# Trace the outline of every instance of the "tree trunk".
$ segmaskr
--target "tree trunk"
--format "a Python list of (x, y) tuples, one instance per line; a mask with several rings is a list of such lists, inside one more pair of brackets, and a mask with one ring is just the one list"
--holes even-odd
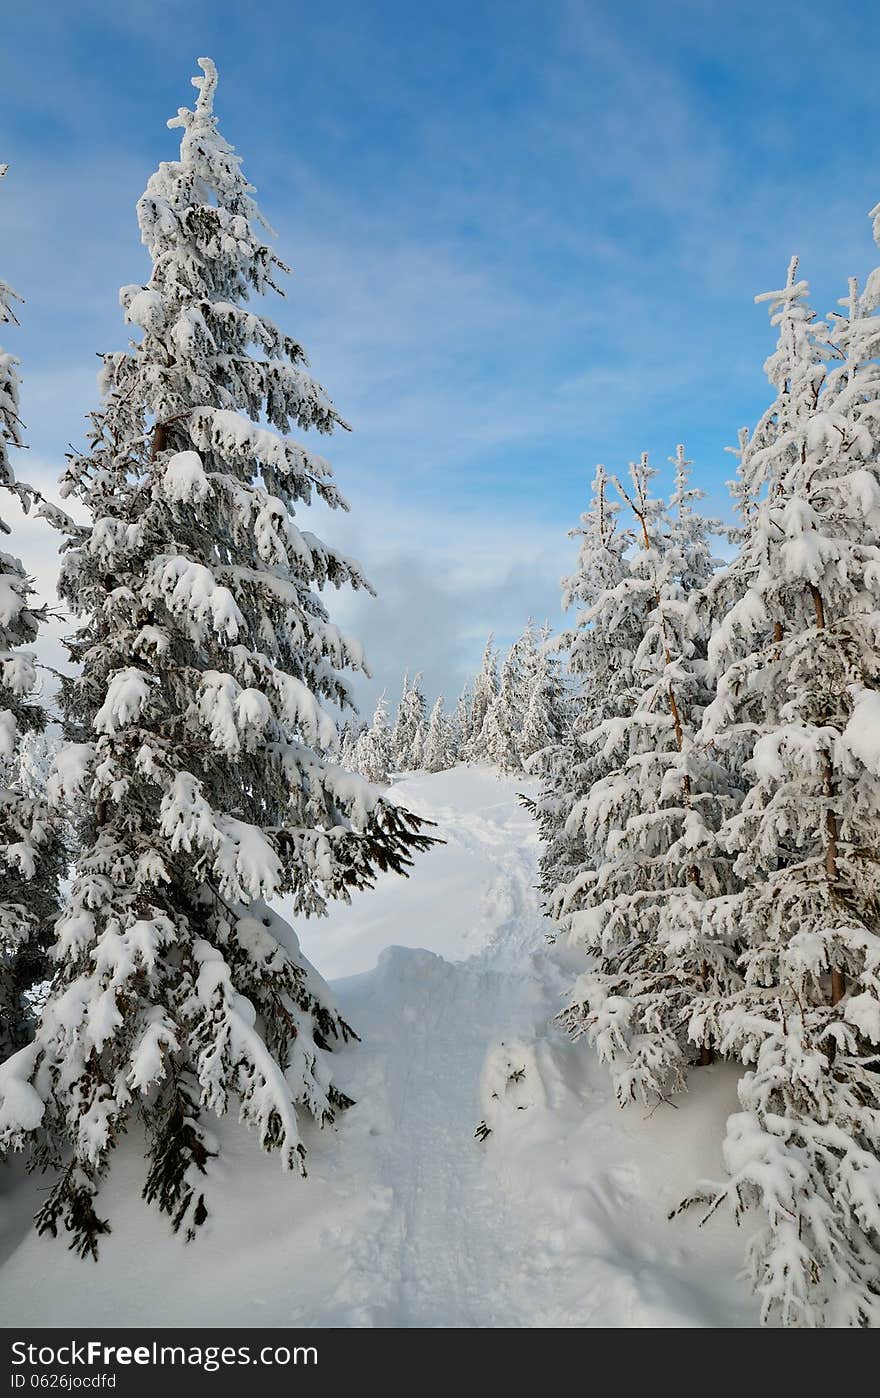
[(167, 424), (164, 422), (157, 422), (154, 427), (151, 445), (151, 462), (155, 462), (159, 454), (165, 449), (167, 440)]

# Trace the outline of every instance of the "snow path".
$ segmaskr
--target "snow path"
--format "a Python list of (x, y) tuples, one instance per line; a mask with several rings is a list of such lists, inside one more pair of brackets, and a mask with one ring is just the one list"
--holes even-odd
[[(464, 977), (447, 963), (430, 964), (429, 953), (409, 953), (405, 970), (406, 1004), (400, 1017), (383, 1015), (379, 1007), (359, 1020), (372, 1049), (383, 1098), (372, 1107), (371, 1152), (363, 1152), (352, 1184), (356, 1188), (375, 1177), (386, 1182), (388, 1208), (372, 1235), (358, 1241), (349, 1283), (366, 1296), (359, 1322), (404, 1325), (509, 1325), (511, 1312), (502, 1299), (504, 1279), (527, 1245), (528, 1234), (509, 1203), (493, 1190), (472, 1136), (479, 1114), (477, 1089), (486, 1048), (485, 1030), (497, 1025), (502, 977), (490, 972)], [(385, 1277), (387, 1295), (378, 1308), (369, 1304), (370, 1285), (377, 1273)], [(466, 1016), (476, 1026), (464, 1031), (460, 1016)], [(388, 1045), (395, 1044), (394, 1058), (388, 1059)]]
[[(357, 1100), (334, 1133), (310, 1133), (307, 1181), (285, 1178), (233, 1121), (220, 1123), (226, 1162), (214, 1171), (210, 1219), (197, 1243), (186, 1247), (137, 1199), (144, 1166), (136, 1142), (126, 1142), (101, 1202), (114, 1223), (98, 1268), (79, 1263), (58, 1243), (35, 1238), (26, 1221), (38, 1184), (17, 1185), (0, 1204), (0, 1314), (8, 1325), (40, 1316), (45, 1324), (107, 1323), (434, 1327), (672, 1326), (753, 1325), (757, 1308), (736, 1279), (744, 1238), (726, 1221), (700, 1231), (692, 1218), (669, 1223), (665, 1215), (702, 1173), (718, 1173), (717, 1146), (724, 1117), (735, 1105), (734, 1078), (721, 1069), (705, 1072), (678, 1110), (620, 1112), (609, 1096), (606, 1077), (585, 1045), (571, 1045), (550, 1024), (569, 974), (547, 947), (533, 882), (539, 849), (532, 822), (517, 800), (518, 785), (479, 768), (406, 779), (395, 791), (401, 801), (435, 820), (446, 845), (421, 858), (411, 879), (382, 878), (377, 889), (304, 931), (303, 950), (334, 978), (334, 993), (363, 1042), (340, 1055), (339, 1084)], [(493, 1129), (484, 1145), (474, 1139), (475, 1126), (484, 1117)]]
[[(748, 1323), (736, 1281), (740, 1239), (726, 1276), (717, 1277), (673, 1241), (663, 1202), (647, 1227), (630, 1227), (646, 1172), (629, 1150), (629, 1135), (643, 1157), (659, 1142), (638, 1140), (644, 1113), (624, 1114), (610, 1101), (606, 1080), (585, 1046), (572, 1047), (551, 1024), (569, 977), (548, 950), (534, 881), (540, 848), (532, 821), (517, 801), (517, 785), (482, 771), (459, 772), (405, 782), (399, 798), (435, 821), (448, 846), (430, 857), (455, 869), (463, 856), (470, 864), (469, 907), (434, 905), (429, 925), (423, 917), (414, 930), (453, 950), (463, 929), (481, 948), (462, 960), (447, 960), (429, 951), (395, 947), (382, 953), (377, 971), (334, 985), (344, 1010), (364, 1037), (350, 1084), (362, 1101), (343, 1124), (339, 1166), (357, 1197), (376, 1179), (384, 1182), (383, 1206), (349, 1258), (342, 1295), (354, 1303), (347, 1324), (430, 1326), (701, 1325)], [(527, 1073), (507, 1114), (495, 1107), (492, 1135), (483, 1147), (474, 1140), (474, 1128), (492, 1106), (495, 1062)], [(594, 1116), (589, 1153), (550, 1173), (548, 1155), (570, 1146), (570, 1126), (581, 1132)], [(692, 1181), (693, 1156), (669, 1202), (677, 1202)], [(434, 868), (432, 898), (442, 897), (442, 870)], [(446, 926), (447, 919), (463, 917), (471, 928)], [(348, 1149), (347, 1132), (359, 1134), (359, 1145)], [(383, 1278), (381, 1301), (375, 1294), (376, 1278)], [(456, 799), (443, 803), (444, 787)]]
[[(516, 1026), (521, 1029), (545, 1020), (544, 1001), (527, 969), (541, 932), (533, 887), (537, 846), (530, 820), (509, 798), (499, 801), (497, 779), (489, 777), (491, 804), (476, 811), (422, 804), (407, 794), (408, 804), (433, 818), (451, 850), (487, 864), (489, 878), (470, 918), (485, 939), (482, 950), (463, 961), (449, 962), (431, 951), (395, 948), (384, 951), (377, 971), (334, 985), (344, 1011), (363, 1036), (350, 1084), (362, 1101), (341, 1128), (340, 1168), (354, 1196), (367, 1192), (373, 1180), (385, 1182), (385, 1203), (371, 1232), (357, 1241), (342, 1290), (356, 1305), (347, 1323), (408, 1326), (503, 1326), (534, 1323), (534, 1304), (520, 1317), (508, 1278), (520, 1286), (531, 1239), (530, 1221), (500, 1190), (473, 1135), (481, 1116), (480, 1081), (486, 1054)], [(377, 1277), (383, 1277), (383, 1298), (378, 1303), (372, 1291)], [(346, 1150), (347, 1135), (359, 1137), (359, 1147)], [(386, 983), (386, 993), (376, 994), (376, 978)]]

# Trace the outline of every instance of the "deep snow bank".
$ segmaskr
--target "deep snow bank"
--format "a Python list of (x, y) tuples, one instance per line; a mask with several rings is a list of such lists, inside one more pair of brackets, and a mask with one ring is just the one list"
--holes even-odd
[[(234, 1121), (223, 1121), (224, 1162), (211, 1183), (212, 1216), (196, 1243), (186, 1246), (139, 1197), (144, 1162), (134, 1137), (122, 1146), (102, 1203), (113, 1225), (98, 1266), (77, 1261), (61, 1241), (35, 1238), (28, 1220), (41, 1183), (5, 1171), (0, 1209), (0, 1311), (6, 1323), (206, 1325), (555, 1326), (751, 1325), (758, 1309), (736, 1279), (744, 1237), (724, 1218), (698, 1229), (696, 1217), (667, 1222), (666, 1214), (701, 1174), (717, 1174), (722, 1121), (735, 1104), (734, 1076), (722, 1067), (703, 1071), (689, 1097), (653, 1112), (615, 1107), (603, 1072), (585, 1045), (570, 1045), (551, 1024), (567, 972), (547, 950), (533, 886), (538, 845), (531, 822), (516, 800), (523, 783), (504, 781), (485, 769), (457, 769), (400, 782), (399, 799), (434, 820), (447, 844), (420, 859), (410, 881), (384, 877), (376, 890), (301, 931), (304, 950), (328, 978), (363, 1043), (342, 1054), (342, 1086), (358, 1100), (334, 1133), (311, 1132), (307, 1181), (283, 1175)], [(481, 1119), (492, 1129), (482, 1144), (473, 1138)]]

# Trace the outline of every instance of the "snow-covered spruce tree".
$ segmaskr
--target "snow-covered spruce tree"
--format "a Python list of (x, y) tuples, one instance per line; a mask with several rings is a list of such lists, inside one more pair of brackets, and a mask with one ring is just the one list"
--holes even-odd
[(425, 739), (423, 765), (427, 772), (438, 772), (452, 767), (456, 760), (454, 748), (452, 725), (445, 713), (443, 696), (439, 696), (432, 709)]
[(44, 730), (31, 730), (23, 734), (18, 757), (18, 785), (26, 796), (46, 796), (51, 775), (61, 743), (59, 738)]
[(357, 771), (357, 746), (360, 738), (364, 731), (365, 725), (360, 721), (350, 717), (344, 722), (339, 730), (339, 765), (346, 771)]
[(412, 749), (410, 765), (412, 770), (419, 771), (424, 769), (425, 744), (427, 735), (427, 724), (424, 720), (416, 729)]
[(454, 718), (455, 746), (455, 762), (467, 762), (472, 733), (472, 696), (470, 684), (466, 683), (463, 687), (458, 698)]
[[(753, 430), (741, 428), (735, 481), (728, 482), (740, 525), (729, 533), (739, 548), (730, 564), (716, 573), (707, 586), (707, 607), (724, 630), (712, 649), (724, 648), (728, 661), (747, 652), (764, 637), (768, 646), (782, 637), (782, 619), (750, 614), (751, 583), (766, 563), (772, 544), (766, 533), (766, 514), (760, 509), (762, 501), (779, 488), (777, 465), (779, 452), (797, 455), (802, 449), (807, 428), (816, 409), (831, 352), (830, 345), (812, 331), (816, 316), (807, 302), (808, 283), (798, 280), (798, 258), (791, 258), (784, 289), (755, 297), (757, 303), (770, 302), (771, 322), (778, 327), (777, 345), (763, 367), (776, 394)], [(731, 740), (728, 734), (724, 744), (729, 748)], [(749, 756), (746, 744), (743, 760)]]
[(405, 675), (403, 689), (392, 736), (393, 759), (396, 769), (401, 772), (420, 769), (422, 765), (424, 744), (426, 733), (426, 702), (421, 687), (421, 674), (416, 674), (411, 684)]
[(392, 752), (391, 735), (387, 719), (387, 702), (384, 692), (377, 702), (372, 722), (369, 728), (364, 728), (358, 738), (355, 746), (354, 757), (355, 769), (372, 782), (383, 783), (388, 781), (392, 763)]
[(518, 650), (516, 644), (510, 648), (501, 668), (497, 695), (487, 710), (480, 738), (485, 760), (495, 766), (499, 771), (510, 774), (521, 771), (520, 739), (524, 716), (520, 706), (522, 691), (518, 661)]
[(602, 720), (584, 739), (612, 769), (592, 784), (573, 816), (595, 861), (577, 885), (576, 911), (564, 904), (570, 938), (581, 941), (595, 961), (575, 984), (563, 1020), (575, 1035), (585, 1033), (609, 1065), (621, 1105), (636, 1097), (644, 1101), (683, 1088), (695, 1045), (705, 1063), (712, 1053), (704, 1006), (737, 983), (734, 942), (706, 935), (703, 912), (706, 901), (731, 888), (731, 861), (718, 846), (716, 832), (739, 795), (721, 764), (693, 739), (703, 711), (710, 698), (703, 627), (696, 602), (714, 564), (706, 539), (712, 526), (691, 508), (699, 493), (688, 486), (689, 464), (678, 449), (675, 492), (668, 507), (649, 493), (653, 472), (644, 456), (631, 470), (631, 488), (616, 483), (636, 525), (636, 546), (623, 581), (596, 599), (593, 624), (643, 631), (633, 662), (634, 679), (641, 676), (642, 690), (630, 711)]
[(469, 760), (478, 761), (486, 760), (486, 747), (483, 735), (483, 729), (488, 711), (498, 694), (499, 685), (497, 659), (497, 652), (494, 645), (494, 635), (490, 634), (487, 640), (480, 670), (473, 681), (469, 717), (469, 739), (465, 755)]
[(462, 759), (462, 744), (460, 714), (456, 705), (456, 709), (448, 712), (444, 708), (443, 717), (443, 725), (447, 757), (447, 767), (455, 767)]
[(517, 700), (519, 709), (524, 716), (528, 708), (539, 665), (538, 642), (536, 638), (533, 619), (529, 617), (523, 632), (516, 642), (514, 647), (516, 655)]
[[(586, 846), (579, 811), (594, 781), (612, 769), (594, 746), (583, 741), (604, 719), (630, 713), (639, 689), (633, 677), (633, 662), (641, 636), (641, 617), (626, 609), (618, 616), (612, 606), (616, 587), (623, 592), (628, 568), (626, 557), (632, 543), (631, 531), (619, 529), (620, 504), (613, 495), (604, 466), (596, 467), (591, 504), (570, 536), (581, 539), (576, 570), (563, 581), (562, 605), (565, 611), (577, 608), (573, 623), (552, 644), (562, 659), (574, 692), (571, 700), (572, 722), (564, 729), (560, 742), (529, 759), (528, 769), (542, 779), (539, 793), (534, 802), (524, 801), (535, 816), (544, 847), (539, 866), (546, 913), (566, 932), (570, 916), (578, 909), (581, 886), (590, 882), (601, 851)], [(601, 598), (604, 606), (594, 610)]]
[[(34, 699), (37, 675), (33, 653), (23, 648), (33, 644), (46, 609), (33, 606), (31, 582), (19, 558), (0, 550), (0, 1056), (4, 1057), (27, 1041), (34, 1029), (28, 995), (51, 974), (48, 956), (52, 926), (58, 910), (58, 885), (63, 857), (58, 823), (47, 807), (45, 794), (22, 780), (30, 741), (44, 735), (46, 713)], [(20, 416), (18, 360), (0, 346), (0, 484), (26, 511), (32, 507), (37, 493), (17, 480), (9, 453), (24, 446)], [(13, 303), (21, 300), (5, 282), (0, 281), (0, 325), (17, 324)], [(10, 525), (0, 517), (0, 533), (10, 535)], [(0, 178), (7, 167), (0, 166)]]
[(37, 1161), (60, 1172), (36, 1218), (40, 1232), (66, 1226), (80, 1255), (95, 1254), (105, 1223), (94, 1201), (114, 1144), (136, 1112), (146, 1125), (148, 1162), (144, 1194), (189, 1234), (207, 1217), (206, 1170), (218, 1147), (204, 1120), (236, 1103), (241, 1116), (286, 1168), (303, 1169), (302, 1117), (328, 1123), (348, 1100), (333, 1084), (328, 1049), (350, 1034), (298, 947), (296, 936), (267, 900), (288, 893), (298, 914), (320, 914), (328, 901), (370, 884), (376, 869), (403, 870), (424, 840), (417, 820), (332, 762), (337, 726), (323, 703), (350, 704), (344, 669), (362, 667), (361, 650), (330, 622), (320, 591), (326, 584), (364, 586), (358, 568), (294, 523), (294, 510), (316, 494), (332, 507), (342, 504), (324, 460), (286, 436), (292, 424), (329, 433), (341, 419), (308, 370), (303, 349), (246, 301), (272, 288), (283, 265), (269, 247), (238, 158), (216, 129), (214, 64), (202, 59), (195, 110), (181, 109), (171, 125), (182, 129), (180, 160), (161, 164), (138, 205), (139, 228), (153, 263), (149, 282), (120, 293), (128, 321), (142, 332), (138, 344), (104, 358), (102, 406), (94, 415), (90, 449), (70, 461), (63, 488), (88, 510), (89, 528), (69, 539), (60, 592), (82, 622), (68, 647), (82, 671), (63, 688), (68, 744), (59, 756), (56, 787), (82, 793), (81, 850), (75, 878), (57, 927), (56, 978), (33, 1044), (5, 1063), (0, 1076), (0, 1127), (7, 1147), (32, 1146)]
[[(786, 287), (768, 297), (781, 342), (767, 369), (778, 393), (756, 448), (746, 442), (742, 465), (753, 502), (733, 573), (742, 591), (713, 636), (711, 655), (718, 672), (718, 696), (704, 717), (705, 735), (719, 747), (751, 740), (750, 787), (742, 808), (721, 833), (743, 876), (742, 890), (713, 908), (720, 936), (734, 929), (743, 942), (744, 987), (717, 1006), (721, 1048), (750, 1065), (738, 1086), (742, 1110), (729, 1119), (724, 1151), (728, 1182), (702, 1191), (712, 1210), (728, 1199), (738, 1215), (752, 1205), (765, 1211), (765, 1224), (750, 1241), (747, 1260), (765, 1320), (793, 1327), (880, 1325), (880, 656), (880, 316), (880, 273), (875, 273), (862, 300), (851, 286), (849, 313), (830, 329), (816, 328), (792, 266)], [(830, 340), (837, 362), (826, 368)]]
[(540, 636), (540, 643), (536, 649), (535, 663), (525, 696), (526, 704), (519, 744), (521, 759), (525, 769), (529, 771), (532, 759), (539, 753), (558, 748), (566, 737), (571, 720), (570, 707), (560, 672), (559, 661), (550, 644), (549, 627), (545, 627)]
[(411, 737), (405, 738), (408, 720), (408, 707), (407, 698), (409, 690), (409, 676), (408, 671), (404, 673), (401, 692), (391, 733), (392, 759), (395, 767), (402, 771), (398, 758), (399, 754), (404, 746), (408, 744), (405, 756), (410, 757)]

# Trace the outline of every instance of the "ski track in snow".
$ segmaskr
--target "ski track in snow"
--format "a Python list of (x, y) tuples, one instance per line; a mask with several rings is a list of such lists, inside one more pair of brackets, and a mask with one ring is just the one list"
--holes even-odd
[[(461, 962), (449, 962), (429, 951), (395, 948), (384, 953), (378, 971), (363, 978), (386, 977), (398, 993), (389, 996), (363, 995), (361, 977), (335, 987), (343, 1008), (363, 1037), (350, 1083), (362, 1101), (342, 1127), (338, 1167), (352, 1193), (368, 1192), (371, 1180), (385, 1181), (385, 1206), (373, 1230), (356, 1241), (339, 1297), (353, 1301), (349, 1324), (424, 1326), (502, 1326), (514, 1323), (504, 1278), (521, 1271), (529, 1240), (527, 1226), (497, 1186), (473, 1137), (481, 1112), (478, 1086), (487, 1049), (507, 1033), (518, 1001), (530, 998), (529, 984), (522, 978), (522, 950), (533, 951), (539, 925), (529, 881), (534, 878), (534, 856), (523, 859), (524, 835), (532, 836), (528, 819), (496, 821), (486, 813), (463, 813), (447, 807), (429, 811), (446, 840), (477, 856), (490, 852), (496, 873), (484, 894), (477, 920), (492, 932), (482, 951)], [(348, 1128), (361, 1138), (362, 1148), (346, 1151)], [(509, 799), (494, 807), (501, 818), (511, 813)], [(381, 1276), (384, 1294), (379, 1300), (372, 1292)]]
[[(735, 1105), (732, 1076), (710, 1069), (682, 1108), (649, 1118), (637, 1107), (621, 1113), (611, 1099), (605, 1074), (585, 1045), (570, 1045), (551, 1023), (569, 976), (547, 948), (534, 883), (539, 846), (531, 819), (516, 801), (524, 782), (502, 781), (483, 768), (409, 778), (394, 789), (402, 802), (435, 820), (446, 846), (421, 858), (409, 881), (383, 877), (376, 892), (331, 915), (333, 956), (362, 958), (361, 929), (387, 946), (375, 968), (333, 983), (340, 1007), (363, 1041), (339, 1057), (338, 1083), (357, 1100), (333, 1133), (311, 1132), (307, 1181), (284, 1178), (233, 1122), (220, 1125), (228, 1159), (215, 1170), (213, 1217), (192, 1246), (168, 1235), (166, 1222), (136, 1200), (143, 1168), (137, 1148), (123, 1148), (103, 1199), (114, 1224), (99, 1267), (86, 1274), (60, 1243), (35, 1238), (25, 1222), (35, 1186), (18, 1186), (0, 1205), (0, 1311), (8, 1323), (76, 1324), (99, 1318), (107, 1323), (429, 1327), (676, 1326), (753, 1325), (757, 1309), (736, 1277), (744, 1238), (727, 1222), (700, 1231), (694, 1218), (668, 1223), (665, 1216), (703, 1170), (718, 1174), (717, 1146), (724, 1117)], [(302, 941), (320, 969), (326, 923)], [(484, 1116), (493, 1130), (483, 1145), (473, 1135)], [(386, 945), (401, 936), (433, 947)]]

